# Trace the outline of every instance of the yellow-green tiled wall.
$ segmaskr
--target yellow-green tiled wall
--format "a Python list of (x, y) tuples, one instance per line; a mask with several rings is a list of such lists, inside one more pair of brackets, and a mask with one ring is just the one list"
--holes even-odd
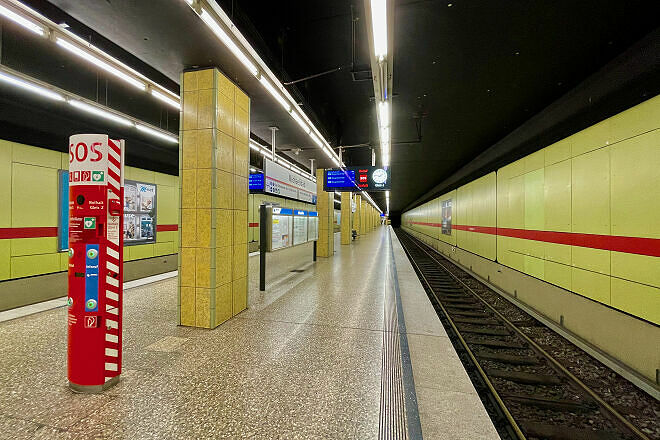
[[(660, 130), (660, 95), (598, 123), (497, 170), (496, 181), (489, 175), (458, 188), (455, 197), (447, 194), (403, 214), (402, 225), (436, 247), (439, 239), (447, 242), (446, 236), (437, 236), (439, 228), (414, 225), (409, 222), (440, 223), (440, 212), (432, 203), (451, 197), (455, 200), (453, 224), (459, 224), (530, 230), (592, 234), (660, 239)], [(655, 323), (660, 323), (660, 257), (641, 255), (516, 238), (498, 235), (494, 246), (494, 235), (458, 230), (456, 246), (491, 259), (495, 249), (499, 263), (612, 307)], [(495, 194), (496, 205), (492, 203)]]
[[(68, 154), (13, 142), (0, 140), (0, 222), (0, 228), (43, 227), (58, 227), (58, 174), (60, 169), (68, 169)], [(0, 280), (5, 280), (56, 272), (67, 270), (68, 259), (65, 252), (58, 252), (58, 239), (54, 237), (37, 238), (0, 239)], [(157, 184), (157, 224), (177, 224), (178, 198), (178, 177), (130, 167), (125, 167), (125, 179), (137, 180)], [(124, 250), (124, 260), (132, 260), (176, 253), (178, 246), (178, 232), (157, 232), (157, 242), (153, 244), (126, 246)]]

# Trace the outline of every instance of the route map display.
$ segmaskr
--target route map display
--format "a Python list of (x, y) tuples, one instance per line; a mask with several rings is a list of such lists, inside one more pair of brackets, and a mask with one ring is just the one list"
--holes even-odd
[(307, 212), (302, 210), (294, 210), (293, 225), (293, 244), (296, 245), (304, 243), (308, 241), (308, 227)]

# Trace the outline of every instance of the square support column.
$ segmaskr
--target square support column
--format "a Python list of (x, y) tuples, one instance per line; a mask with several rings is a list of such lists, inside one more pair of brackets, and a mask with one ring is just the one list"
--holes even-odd
[(317, 246), (317, 257), (330, 257), (334, 255), (334, 192), (327, 192), (323, 191), (324, 169), (317, 169), (317, 208), (319, 220), (319, 236)]
[(362, 229), (361, 216), (361, 206), (362, 208), (361, 199), (361, 194), (355, 194), (354, 197), (355, 198), (356, 210), (353, 214), (354, 222), (354, 226), (356, 230), (358, 237), (363, 233)]
[(181, 79), (182, 91), (182, 111), (180, 129), (179, 163), (180, 168), (179, 265), (179, 323), (186, 326), (213, 328), (245, 309), (247, 305), (247, 210), (248, 190), (250, 98), (218, 70), (213, 68), (184, 72)]
[(352, 236), (351, 196), (351, 192), (341, 192), (341, 245), (349, 245), (351, 242)]
[(361, 206), (360, 211), (360, 215), (361, 233), (365, 235), (369, 232), (368, 229), (366, 221), (367, 216), (366, 214), (368, 203), (363, 199), (361, 199), (360, 202)]

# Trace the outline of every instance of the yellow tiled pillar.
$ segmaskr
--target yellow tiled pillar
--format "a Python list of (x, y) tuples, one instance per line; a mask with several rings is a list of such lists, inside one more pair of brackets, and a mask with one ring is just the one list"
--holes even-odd
[(324, 176), (324, 169), (317, 169), (317, 182), (321, 182), (321, 184), (317, 183), (317, 207), (319, 222), (319, 236), (317, 244), (317, 257), (330, 257), (334, 255), (334, 192), (324, 192), (322, 183)]
[(179, 321), (181, 325), (208, 328), (213, 328), (245, 309), (247, 304), (247, 229), (250, 101), (247, 95), (215, 68), (182, 73), (182, 109), (179, 156), (180, 171), (179, 270)]
[(372, 215), (372, 207), (369, 203), (369, 205), (367, 205), (367, 214), (366, 212), (367, 218), (367, 223), (368, 229), (371, 233), (372, 227), (371, 217)]
[(360, 202), (361, 206), (360, 211), (360, 216), (361, 232), (364, 236), (365, 235), (369, 232), (368, 229), (366, 221), (367, 216), (366, 215), (367, 208), (368, 204), (364, 199), (361, 199)]
[(361, 221), (361, 196), (360, 194), (356, 194), (354, 195), (354, 199), (356, 206), (356, 210), (354, 214), (354, 218), (355, 228), (357, 232), (358, 237), (359, 236), (363, 233), (362, 228), (363, 227)]
[(374, 211), (375, 211), (373, 207), (371, 205), (370, 208), (370, 221), (369, 219), (370, 225), (370, 229), (373, 230), (374, 228)]
[(341, 192), (341, 245), (348, 245), (351, 243), (352, 233), (351, 210), (351, 192)]

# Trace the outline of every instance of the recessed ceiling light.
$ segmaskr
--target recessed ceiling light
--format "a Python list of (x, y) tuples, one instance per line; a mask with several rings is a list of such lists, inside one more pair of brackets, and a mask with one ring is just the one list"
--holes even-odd
[(454, 5), (451, 3), (450, 3), (446, 6), (451, 7)]

